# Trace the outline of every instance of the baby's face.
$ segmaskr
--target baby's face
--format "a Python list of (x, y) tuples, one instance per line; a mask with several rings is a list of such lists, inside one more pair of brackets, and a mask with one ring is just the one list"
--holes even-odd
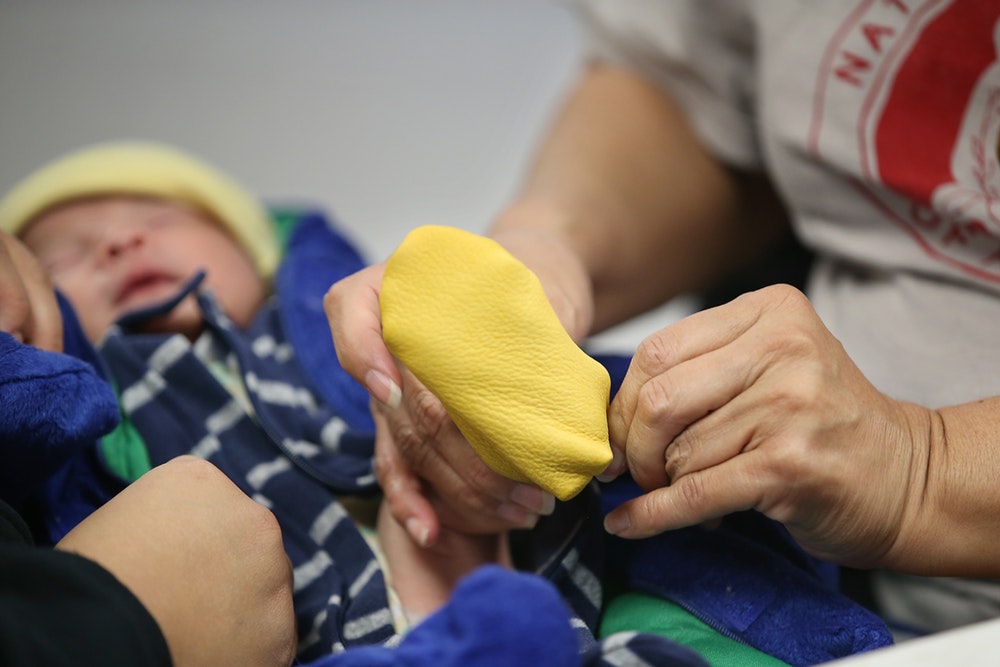
[[(76, 201), (55, 208), (35, 220), (21, 235), (23, 242), (33, 251), (55, 284), (73, 305), (88, 338), (98, 343), (111, 325), (124, 314), (158, 303), (174, 295), (200, 268), (207, 271), (204, 285), (212, 290), (226, 314), (240, 327), (248, 324), (265, 297), (267, 289), (248, 255), (223, 227), (198, 210), (180, 203), (129, 196), (111, 196)], [(148, 330), (158, 332), (178, 332), (194, 339), (204, 327), (198, 306), (191, 296), (165, 317), (152, 322)]]

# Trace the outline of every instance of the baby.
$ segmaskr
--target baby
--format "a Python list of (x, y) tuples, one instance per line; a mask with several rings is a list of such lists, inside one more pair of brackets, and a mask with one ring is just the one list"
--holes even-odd
[[(68, 156), (36, 172), (8, 194), (0, 206), (0, 228), (17, 235), (33, 251), (56, 285), (72, 302), (88, 337), (97, 344), (122, 315), (163, 301), (177, 293), (198, 270), (209, 270), (205, 283), (234, 322), (245, 328), (262, 304), (282, 254), (274, 226), (266, 210), (232, 180), (204, 164), (172, 148), (150, 144), (124, 143), (94, 147)], [(193, 299), (188, 299), (151, 327), (197, 337), (203, 325)]]
[[(189, 452), (213, 462), (249, 494), (276, 513), (294, 569), (301, 659), (311, 659), (339, 646), (381, 642), (444, 603), (457, 580), (485, 562), (511, 564), (505, 535), (447, 533), (433, 549), (422, 549), (379, 505), (373, 469), (374, 422), (356, 408), (368, 395), (337, 367), (328, 330), (309, 357), (326, 359), (323, 369), (296, 359), (309, 353), (294, 325), (298, 302), (321, 303), (322, 295), (275, 289), (283, 250), (270, 212), (232, 180), (188, 154), (159, 144), (125, 142), (100, 145), (71, 154), (29, 176), (0, 202), (0, 229), (18, 236), (33, 253), (70, 304), (118, 392), (124, 424), (100, 443), (103, 468), (89, 473), (130, 482), (156, 464)], [(306, 240), (289, 242), (288, 263), (304, 247), (310, 254), (340, 238), (326, 220), (306, 219), (299, 230)], [(546, 500), (539, 491), (522, 511), (529, 525), (545, 508)], [(336, 390), (315, 387), (336, 372), (343, 378)], [(307, 315), (326, 326), (323, 308)], [(358, 266), (341, 267), (341, 275)]]

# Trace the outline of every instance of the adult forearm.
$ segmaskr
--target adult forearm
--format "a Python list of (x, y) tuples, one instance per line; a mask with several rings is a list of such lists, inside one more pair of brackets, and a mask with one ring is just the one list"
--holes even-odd
[(1000, 477), (1000, 396), (930, 412), (927, 431), (929, 445), (926, 455), (918, 457), (911, 477), (913, 481), (909, 496), (909, 506), (899, 540), (890, 553), (888, 566), (920, 574), (1000, 577), (1000, 493), (997, 488)]
[(577, 253), (592, 283), (595, 312), (591, 331), (600, 330), (684, 292), (703, 288), (777, 237), (772, 196), (754, 200), (757, 183), (742, 178), (716, 161), (702, 146), (678, 108), (662, 91), (628, 70), (595, 65), (588, 70), (559, 113), (550, 132), (541, 145), (518, 198), (495, 222), (493, 234), (540, 227), (562, 236)]

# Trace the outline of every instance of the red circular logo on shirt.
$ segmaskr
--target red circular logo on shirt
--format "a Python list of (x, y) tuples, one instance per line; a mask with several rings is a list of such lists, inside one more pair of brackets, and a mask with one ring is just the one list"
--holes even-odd
[(874, 0), (860, 3), (837, 32), (824, 57), (824, 84), (819, 88), (810, 141), (813, 152), (826, 153), (821, 134), (822, 115), (826, 103), (851, 104), (857, 116), (856, 147), (846, 152), (860, 178), (859, 188), (887, 217), (906, 230), (929, 256), (979, 279), (1000, 283), (1000, 55), (1000, 3), (995, 0), (929, 0), (922, 2)]

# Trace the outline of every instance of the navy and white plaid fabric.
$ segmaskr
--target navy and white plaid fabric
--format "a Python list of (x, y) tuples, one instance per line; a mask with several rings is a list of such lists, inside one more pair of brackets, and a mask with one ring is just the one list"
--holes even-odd
[(182, 335), (147, 335), (113, 331), (100, 350), (118, 386), (123, 412), (144, 438), (153, 466), (185, 453), (211, 460), (249, 495), (272, 510), (281, 525), (287, 550), (295, 572), (295, 599), (303, 660), (359, 644), (388, 641), (394, 634), (383, 578), (373, 554), (338, 500), (338, 496), (371, 494), (377, 491), (372, 466), (372, 435), (351, 429), (333, 409), (318, 399), (308, 386), (284, 337), (273, 305), (266, 305), (248, 332), (239, 332), (219, 310), (208, 294), (198, 297), (211, 328), (197, 344), (215, 347), (211, 354), (236, 361), (253, 408), (251, 412), (218, 381), (190, 342)]
[[(339, 499), (379, 493), (373, 470), (373, 432), (350, 425), (331, 403), (318, 395), (287, 340), (276, 301), (266, 303), (249, 329), (242, 332), (227, 319), (208, 292), (196, 295), (210, 328), (194, 345), (182, 335), (140, 334), (119, 326), (107, 336), (99, 351), (118, 388), (123, 415), (144, 438), (153, 466), (185, 453), (211, 460), (250, 496), (271, 509), (279, 521), (294, 571), (295, 603), (299, 632), (299, 659), (307, 663), (363, 645), (396, 646), (402, 638), (395, 632), (385, 582), (378, 561)], [(590, 490), (539, 523), (534, 531), (516, 536), (520, 560), (555, 585), (567, 603), (567, 620), (577, 632), (581, 658), (587, 665), (644, 663), (621, 661), (622, 654), (663, 658), (669, 641), (651, 638), (618, 637), (604, 644), (593, 639), (600, 610), (603, 543), (596, 491)], [(220, 382), (204, 359), (217, 358), (238, 371), (251, 405), (250, 409)]]

